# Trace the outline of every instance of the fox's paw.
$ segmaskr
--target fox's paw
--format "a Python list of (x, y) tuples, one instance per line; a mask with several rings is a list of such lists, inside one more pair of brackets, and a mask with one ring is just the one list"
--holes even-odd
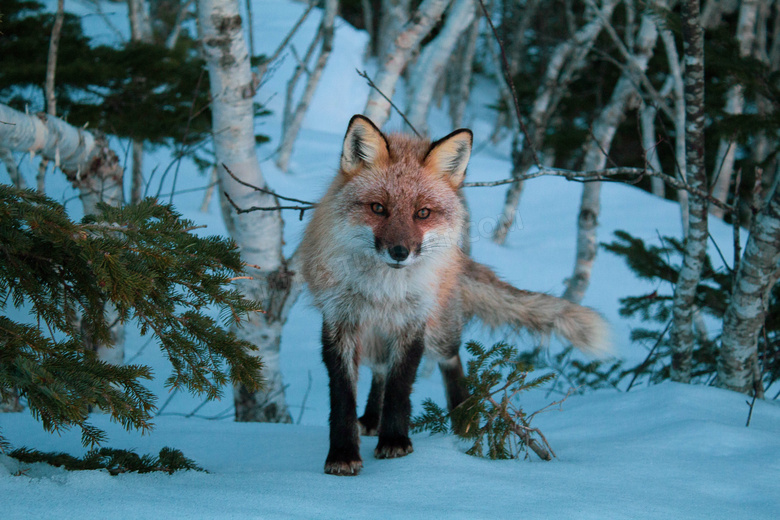
[(378, 436), (378, 421), (371, 421), (364, 416), (360, 418), (359, 417), (358, 422), (360, 430), (360, 434), (364, 436)]
[(405, 456), (413, 452), (413, 447), (410, 439), (406, 436), (397, 436), (385, 438), (380, 435), (378, 443), (374, 453), (376, 458), (381, 459), (397, 458)]
[(341, 476), (354, 476), (358, 475), (363, 465), (357, 446), (353, 446), (345, 448), (337, 449), (331, 448), (326, 460), (324, 470), (326, 474)]
[(329, 474), (339, 476), (357, 476), (362, 468), (363, 464), (361, 459), (354, 461), (340, 461), (326, 462), (324, 470), (326, 474)]

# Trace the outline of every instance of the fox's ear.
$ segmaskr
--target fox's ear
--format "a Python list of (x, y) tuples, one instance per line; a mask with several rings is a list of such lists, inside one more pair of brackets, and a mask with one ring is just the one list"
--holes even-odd
[(351, 119), (345, 136), (341, 158), (341, 171), (349, 177), (353, 174), (363, 165), (379, 165), (389, 160), (389, 151), (386, 139), (380, 130), (367, 118), (361, 115), (355, 115)]
[(469, 129), (459, 129), (432, 144), (425, 159), (425, 167), (446, 176), (453, 187), (458, 188), (463, 181), (470, 156), (472, 147), (473, 135)]

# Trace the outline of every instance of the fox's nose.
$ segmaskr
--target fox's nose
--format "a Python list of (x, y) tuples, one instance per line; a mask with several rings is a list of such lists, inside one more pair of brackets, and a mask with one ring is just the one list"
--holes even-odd
[(391, 258), (396, 261), (400, 262), (405, 260), (409, 255), (409, 250), (405, 247), (401, 245), (397, 245), (392, 247), (388, 248), (388, 252)]

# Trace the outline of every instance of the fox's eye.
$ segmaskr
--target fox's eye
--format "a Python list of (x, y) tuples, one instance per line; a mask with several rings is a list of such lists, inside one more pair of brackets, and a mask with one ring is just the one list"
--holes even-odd
[(371, 209), (375, 214), (384, 215), (386, 212), (385, 208), (382, 204), (378, 203), (372, 203), (371, 205)]
[(429, 217), (430, 213), (430, 209), (426, 208), (419, 209), (416, 213), (417, 218), (421, 219), (425, 219)]

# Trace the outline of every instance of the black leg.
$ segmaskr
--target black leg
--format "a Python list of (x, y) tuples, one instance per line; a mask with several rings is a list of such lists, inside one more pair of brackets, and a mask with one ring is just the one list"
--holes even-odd
[(325, 465), (325, 472), (329, 474), (350, 476), (357, 475), (362, 467), (362, 460), (360, 456), (356, 406), (355, 387), (357, 376), (357, 366), (356, 331), (324, 324), (322, 335), (322, 356), (327, 369), (330, 381), (330, 448)]
[(377, 435), (382, 409), (385, 387), (385, 377), (383, 373), (373, 372), (371, 388), (365, 410), (364, 415), (359, 418), (360, 429), (362, 435), (373, 436)]
[(410, 395), (417, 371), (423, 352), (423, 334), (421, 330), (408, 344), (403, 346), (404, 354), (390, 369), (386, 379), (384, 399), (380, 423), (378, 444), (375, 450), (375, 456), (379, 459), (401, 457), (413, 452), (412, 444), (408, 434), (411, 411)]
[(469, 397), (469, 393), (464, 381), (465, 377), (461, 360), (459, 354), (452, 358), (439, 364), (445, 386), (448, 408), (450, 412)]
[[(448, 410), (451, 412), (462, 403), (470, 396), (468, 389), (465, 383), (465, 377), (460, 356), (456, 354), (454, 357), (439, 364), (443, 379), (447, 398)], [(452, 425), (455, 432), (462, 432), (466, 425), (457, 420), (458, 414), (455, 414)]]

